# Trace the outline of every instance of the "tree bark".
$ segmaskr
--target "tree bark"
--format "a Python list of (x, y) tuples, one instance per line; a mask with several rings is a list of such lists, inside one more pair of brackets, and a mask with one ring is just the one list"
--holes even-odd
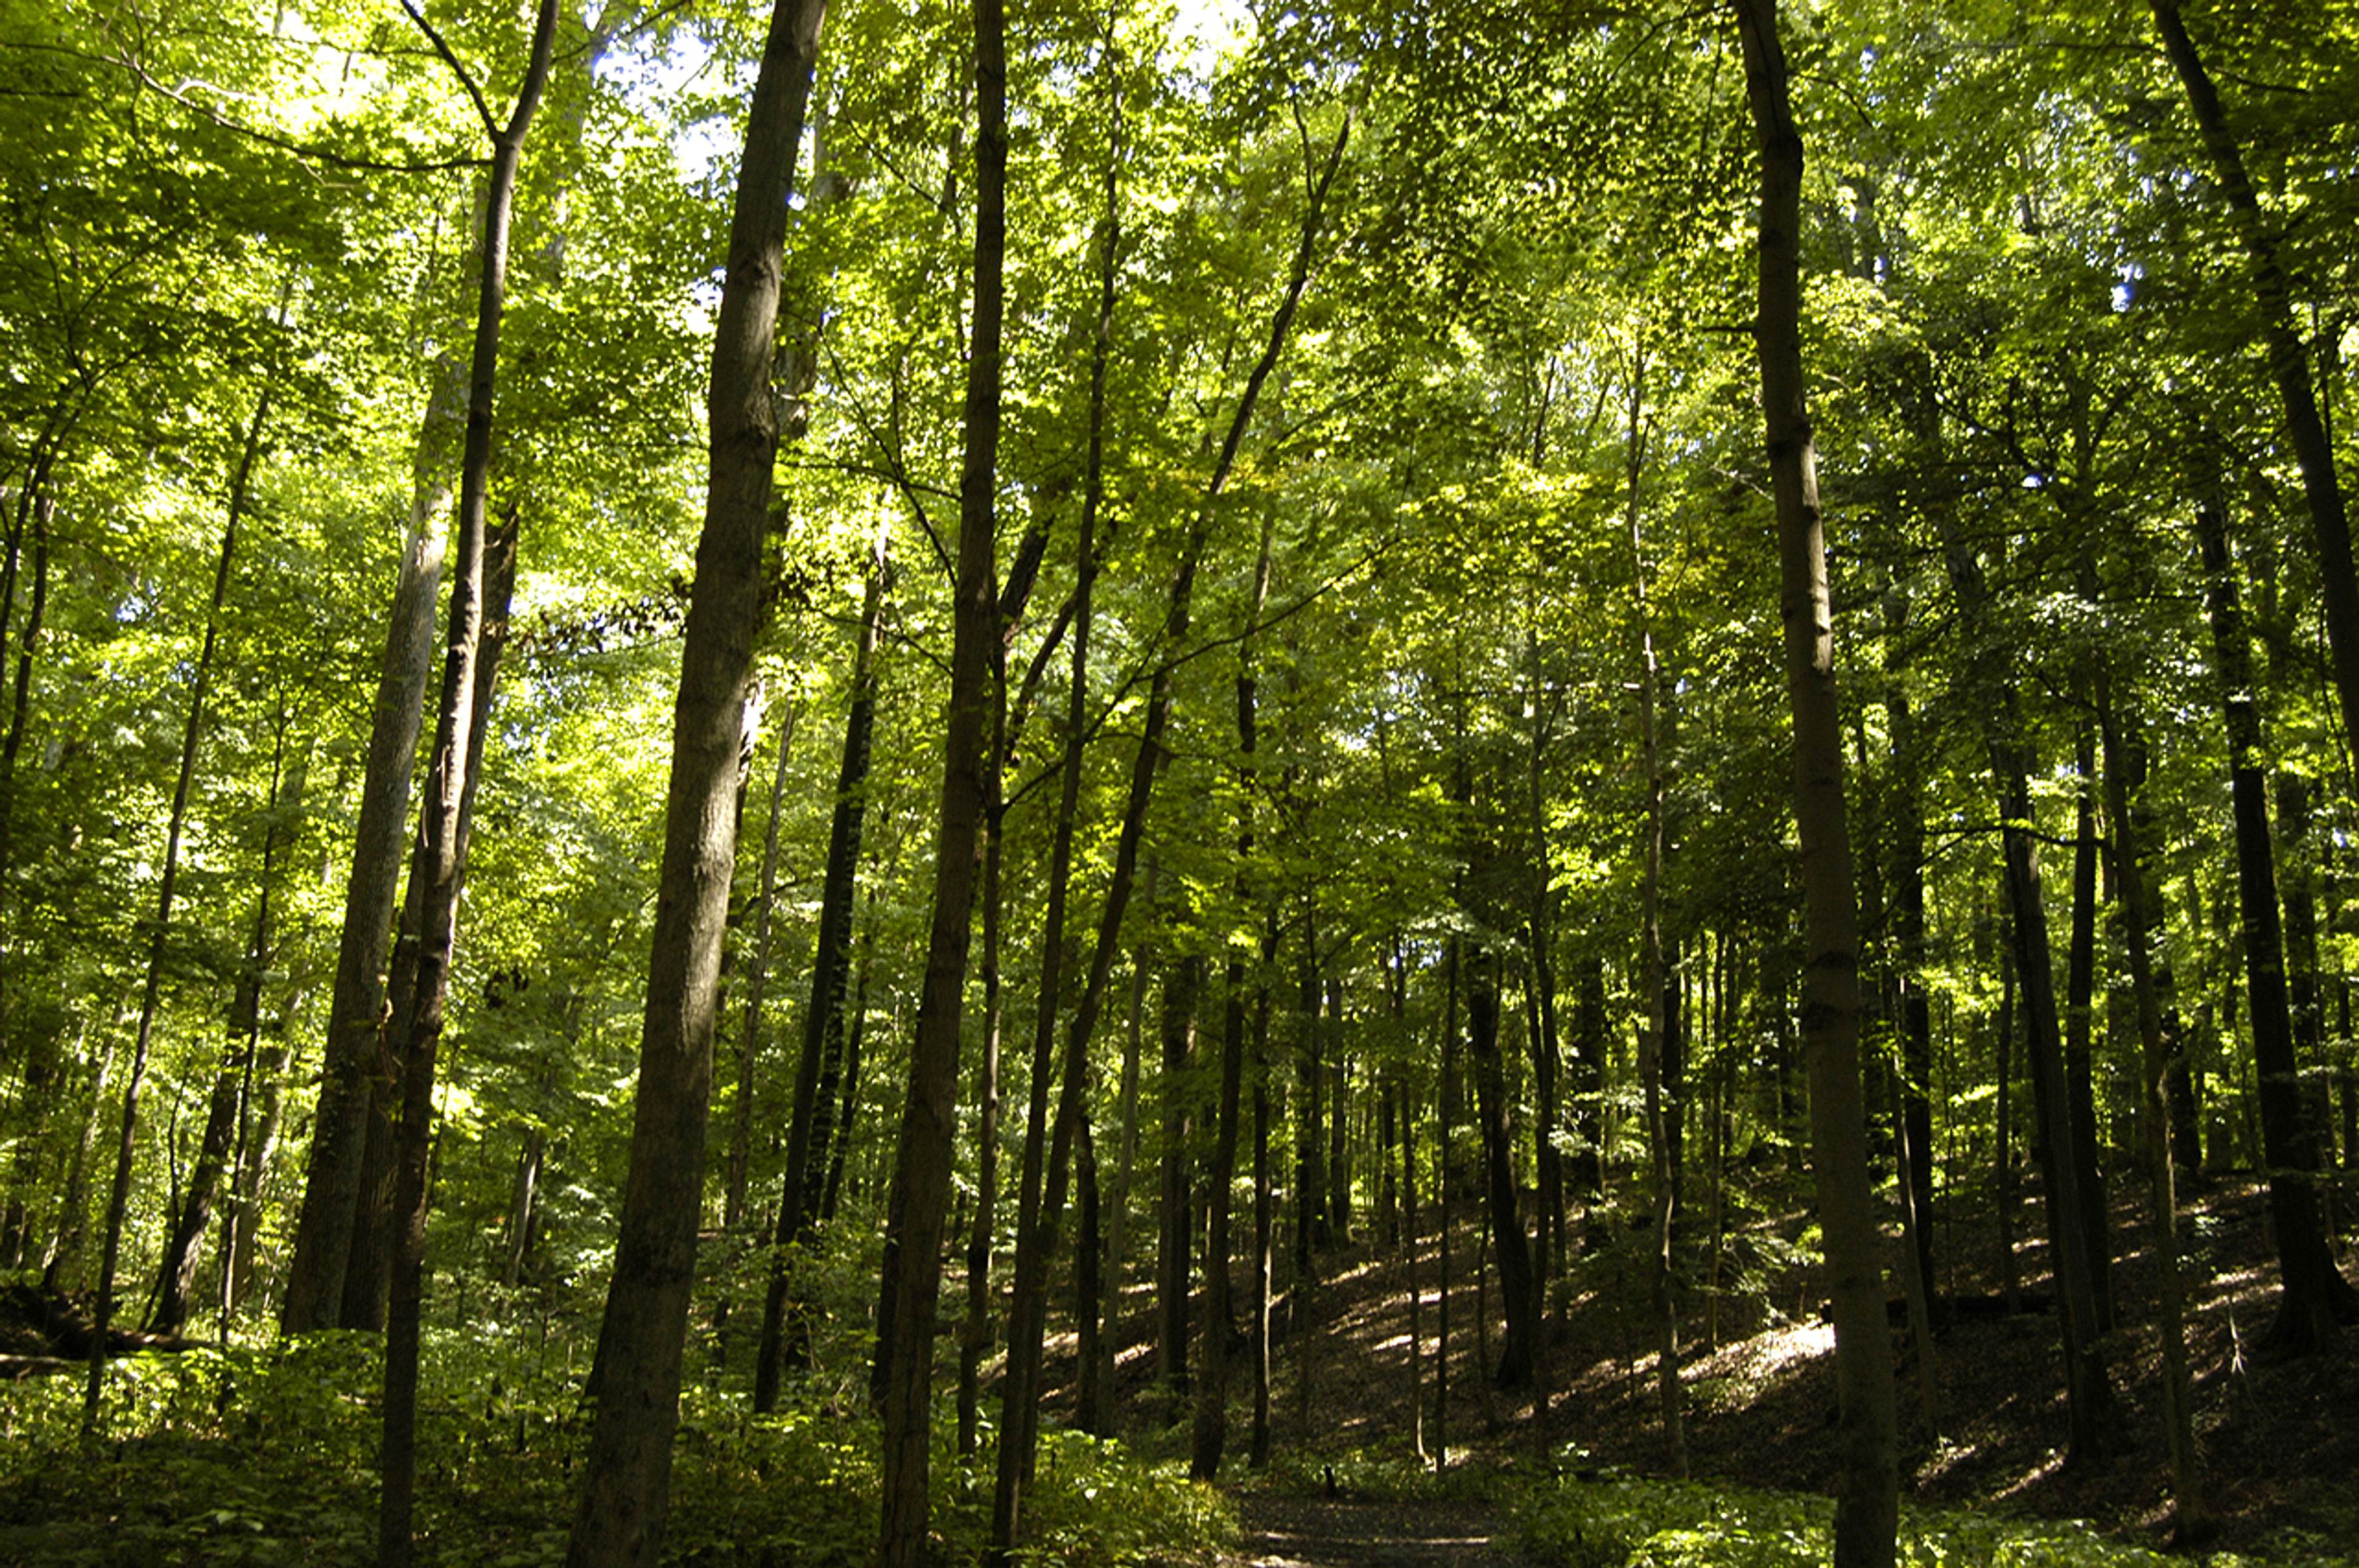
[(2198, 502), (2195, 518), (2229, 746), (2238, 888), (2263, 1141), (2282, 1285), (2278, 1314), (2267, 1337), (2273, 1346), (2292, 1355), (2314, 1351), (2332, 1337), (2351, 1292), (2331, 1253), (2314, 1184), (2315, 1147), (2302, 1108), (2288, 999), (2258, 716), (2254, 704), (2249, 647), (2234, 578), (2223, 516), (2215, 498)]
[(2193, 1425), (2193, 1393), (2185, 1334), (2185, 1290), (2177, 1227), (2169, 1068), (2172, 1047), (2165, 1032), (2161, 999), (2149, 943), (2155, 930), (2147, 891), (2145, 827), (2132, 799), (2134, 767), (2143, 784), (2142, 745), (2117, 708), (2109, 669), (2101, 662), (2093, 680), (2093, 694), (2101, 734), (2107, 816), (2112, 825), (2114, 876), (2128, 929), (2128, 962), (2141, 1044), (2144, 1146), (2147, 1162), (2148, 1201), (2158, 1278), (2158, 1323), (2163, 1368), (2163, 1392), (2175, 1503), (2174, 1537), (2180, 1545), (2197, 1545), (2212, 1533)]
[(777, 0), (771, 16), (753, 98), (731, 225), (708, 407), (711, 440), (705, 514), (685, 633), (628, 1173), (614, 1265), (601, 1333), (600, 1389), (567, 1555), (569, 1568), (654, 1564), (662, 1544), (702, 1177), (720, 965), (735, 854), (735, 807), (778, 427), (770, 377), (790, 201), (826, 0)]
[(2148, 0), (2158, 33), (2187, 94), (2188, 103), (2251, 267), (2255, 304), (2271, 375), (2284, 406), (2287, 438), (2301, 472), (2324, 600), (2324, 615), (2346, 745), (2359, 753), (2359, 571), (2355, 571), (2343, 493), (2337, 478), (2332, 440), (2313, 387), (2308, 358), (2296, 325), (2292, 288), (2215, 84), (2184, 26), (2178, 0)]
[(1650, 1195), (1652, 1237), (1647, 1263), (1648, 1299), (1657, 1327), (1660, 1422), (1674, 1476), (1684, 1478), (1688, 1472), (1680, 1372), (1679, 1320), (1673, 1271), (1674, 1233), (1680, 1186), (1678, 1077), (1679, 994), (1674, 955), (1667, 949), (1661, 920), (1661, 887), (1666, 842), (1664, 784), (1658, 718), (1660, 677), (1652, 634), (1641, 528), (1640, 500), (1644, 456), (1645, 357), (1643, 340), (1633, 347), (1625, 446), (1625, 524), (1632, 553), (1634, 594), (1639, 624), (1638, 706), (1647, 804), (1641, 911), (1643, 967), (1650, 1011), (1639, 1033), (1639, 1069), (1652, 1169)]
[[(1191, 1446), (1190, 1478), (1207, 1482), (1216, 1480), (1226, 1443), (1233, 1323), (1233, 1199), (1246, 1053), (1248, 954), (1233, 935), (1226, 966), (1223, 1042), (1213, 1153), (1207, 1185), (1206, 1299)], [(1259, 679), (1253, 645), (1268, 592), (1276, 509), (1265, 506), (1256, 563), (1240, 640), (1235, 695), (1237, 816), (1234, 894), (1240, 909), (1250, 906), (1255, 893), (1253, 868)], [(1270, 925), (1261, 957), (1265, 966), (1272, 956), (1276, 927)]]
[(168, 1336), (179, 1335), (189, 1314), (202, 1244), (224, 1172), (234, 1172), (239, 1132), (259, 1041), (263, 972), (272, 950), (272, 914), (281, 793), (285, 781), (283, 713), (270, 791), (261, 870), (245, 964), (236, 980), (223, 1047), (208, 1099), (208, 1110), (196, 1157), (158, 1270), (147, 1326), (150, 1333)]
[[(419, 950), (414, 962), (414, 1000), (395, 1014), (400, 1108), (395, 1130), (393, 1201), (387, 1228), (384, 1437), (381, 1448), (380, 1568), (405, 1568), (411, 1557), (410, 1514), (414, 1502), (416, 1405), (425, 1276), (425, 1245), (432, 1173), (435, 1067), (456, 943), (458, 906), (464, 886), (473, 810), (515, 579), (518, 527), (513, 512), (499, 529), (473, 529), (480, 549), (463, 548), (454, 582), (443, 701), (428, 784), (411, 881), (422, 889)], [(480, 583), (478, 605), (463, 613), (458, 600), (469, 579)], [(463, 665), (463, 687), (450, 672)], [(460, 656), (462, 634), (472, 657)]]
[[(229, 585), (232, 579), (240, 527), (250, 499), (252, 479), (272, 400), (273, 384), (267, 383), (258, 395), (231, 487), (201, 650), (190, 679), (190, 700), (168, 820), (134, 1050), (125, 1078), (114, 1174), (93, 1310), (93, 1326), (82, 1413), (84, 1430), (94, 1431), (98, 1418), (114, 1304), (113, 1297), (134, 1172), (139, 1108), (160, 995), (166, 946), (170, 928), (181, 846)], [(283, 330), (293, 284), (291, 275), (279, 304), (278, 323)]]
[(888, 568), (881, 535), (870, 564), (834, 800), (803, 1038), (795, 1080), (786, 1161), (757, 1361), (754, 1401), (757, 1412), (776, 1411), (784, 1368), (809, 1365), (809, 1329), (789, 1302), (793, 1271), (816, 1240), (821, 1183), (813, 1179), (814, 1130), (832, 1111), (821, 1108), (819, 1082), (829, 1054), (841, 1055), (852, 956), (860, 853), (864, 824), (875, 707), (877, 647)]
[(1507, 1124), (1502, 1050), (1499, 1041), (1498, 960), (1495, 954), (1481, 954), (1473, 961), (1468, 985), (1470, 1045), (1474, 1063), (1484, 1162), (1488, 1217), (1499, 1271), (1506, 1328), (1491, 1384), (1500, 1390), (1523, 1390), (1535, 1386), (1538, 1354), (1537, 1302), (1528, 1238), (1520, 1221)]
[(954, 579), (953, 639), (931, 926), (887, 1219), (888, 1323), (879, 1324), (884, 1399), (880, 1568), (919, 1568), (926, 1557), (933, 1345), (940, 1285), (939, 1260), (951, 1177), (958, 1058), (978, 849), (986, 798), (984, 736), (998, 625), (995, 560), (997, 460), (1000, 428), (1006, 219), (1006, 23), (1002, 0), (973, 0), (977, 116), (973, 292), (965, 402), (960, 533)]
[(296, 1333), (333, 1326), (339, 1319), (363, 1180), (370, 1098), (375, 1087), (387, 992), (386, 964), (403, 867), (409, 789), (433, 648), (434, 614), (445, 554), (440, 522), (451, 501), (447, 462), (463, 427), (465, 381), (456, 359), (439, 361), (419, 438), (412, 503), (381, 657), (328, 1021), (322, 1079), (280, 1317), (282, 1332)]
[(2064, 1054), (2077, 1186), (2080, 1196), (2078, 1217), (2088, 1259), (2095, 1333), (2109, 1333), (2114, 1325), (2110, 1275), (2108, 1206), (2100, 1153), (2092, 1035), (2098, 899), (2096, 793), (2093, 740), (2084, 721), (2076, 739), (2078, 790), (2076, 802), (2071, 924), (2069, 940)]
[(782, 710), (768, 802), (762, 866), (751, 952), (746, 967), (745, 1003), (738, 1054), (734, 1126), (730, 1141), (723, 1204), (723, 1229), (734, 1233), (745, 1225), (750, 1182), (749, 1172), (755, 1119), (756, 1080), (767, 991), (777, 896), (781, 821), (794, 736), (796, 711), (790, 705)]
[(1799, 243), (1803, 145), (1792, 115), (1775, 0), (1736, 0), (1761, 170), (1756, 342), (1777, 525), (1788, 697), (1794, 731), (1794, 793), (1805, 907), (1806, 964), (1802, 1016), (1810, 1088), (1813, 1162), (1835, 1332), (1843, 1465), (1837, 1483), (1832, 1558), (1837, 1568), (1889, 1568), (1897, 1551), (1897, 1470), (1895, 1401), (1868, 1170), (1858, 1049), (1858, 945), (1827, 568), (1801, 351)]
[(1190, 1150), (1193, 1141), (1190, 1099), (1184, 1083), (1193, 1049), (1203, 964), (1201, 955), (1170, 958), (1165, 965), (1160, 1026), (1160, 1199), (1157, 1281), (1158, 1376), (1174, 1404), (1189, 1387), (1190, 1253), (1193, 1225), (1190, 1200)]

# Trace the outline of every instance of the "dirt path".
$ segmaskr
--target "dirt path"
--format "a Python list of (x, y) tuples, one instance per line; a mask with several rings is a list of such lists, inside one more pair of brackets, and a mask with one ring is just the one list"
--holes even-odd
[(1234, 1563), (1240, 1568), (1518, 1568), (1524, 1560), (1515, 1552), (1504, 1515), (1495, 1509), (1474, 1503), (1375, 1501), (1247, 1494), (1237, 1498), (1243, 1531)]

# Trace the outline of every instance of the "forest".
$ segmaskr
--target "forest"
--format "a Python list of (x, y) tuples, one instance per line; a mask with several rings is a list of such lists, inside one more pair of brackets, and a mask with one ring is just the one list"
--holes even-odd
[(1277, 1498), (1488, 1509), (1530, 1563), (2327, 1563), (2359, 1555), (2359, 1297), (2343, 1258), (2357, 1187), (2359, 583), (2342, 479), (2359, 460), (2359, 5), (2351, 0), (0, 0), (0, 1558), (28, 1563), (1206, 1564), (1439, 1560), (1273, 1547)]

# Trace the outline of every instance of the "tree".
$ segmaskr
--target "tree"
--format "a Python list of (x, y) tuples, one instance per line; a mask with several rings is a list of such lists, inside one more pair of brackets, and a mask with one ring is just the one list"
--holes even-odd
[(567, 1553), (570, 1568), (655, 1563), (661, 1548), (701, 1196), (722, 946), (736, 847), (735, 804), (753, 704), (750, 676), (778, 429), (769, 378), (797, 160), (825, 15), (824, 0), (779, 0), (769, 19), (732, 212), (728, 266), (712, 354), (707, 498), (673, 722), (672, 762), (623, 1219), (600, 1336), (598, 1403)]
[(1834, 1548), (1838, 1568), (1867, 1568), (1895, 1560), (1897, 1503), (1897, 1422), (1870, 1198), (1857, 1049), (1858, 948), (1822, 524), (1820, 515), (1812, 432), (1804, 395), (1799, 241), (1803, 146), (1794, 121), (1775, 0), (1739, 0), (1737, 13), (1760, 162), (1759, 271), (1756, 334), (1784, 588), (1785, 661), (1794, 730), (1795, 806), (1808, 923), (1802, 1019), (1810, 1080), (1813, 1163), (1837, 1338), (1836, 1359), (1846, 1461), (1838, 1483)]

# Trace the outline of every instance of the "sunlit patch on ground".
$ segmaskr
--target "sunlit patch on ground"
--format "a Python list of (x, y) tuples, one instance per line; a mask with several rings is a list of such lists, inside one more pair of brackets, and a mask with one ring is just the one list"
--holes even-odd
[(2066, 1455), (2062, 1450), (2052, 1450), (2030, 1468), (1995, 1490), (1993, 1496), (1996, 1500), (2006, 1500), (2017, 1498), (2034, 1487), (2057, 1476), (2063, 1466)]
[(1688, 1362), (1684, 1374), (1691, 1383), (1721, 1387), (1725, 1395), (1712, 1402), (1750, 1402), (1834, 1351), (1832, 1325), (1810, 1321), (1792, 1323), (1728, 1345)]

